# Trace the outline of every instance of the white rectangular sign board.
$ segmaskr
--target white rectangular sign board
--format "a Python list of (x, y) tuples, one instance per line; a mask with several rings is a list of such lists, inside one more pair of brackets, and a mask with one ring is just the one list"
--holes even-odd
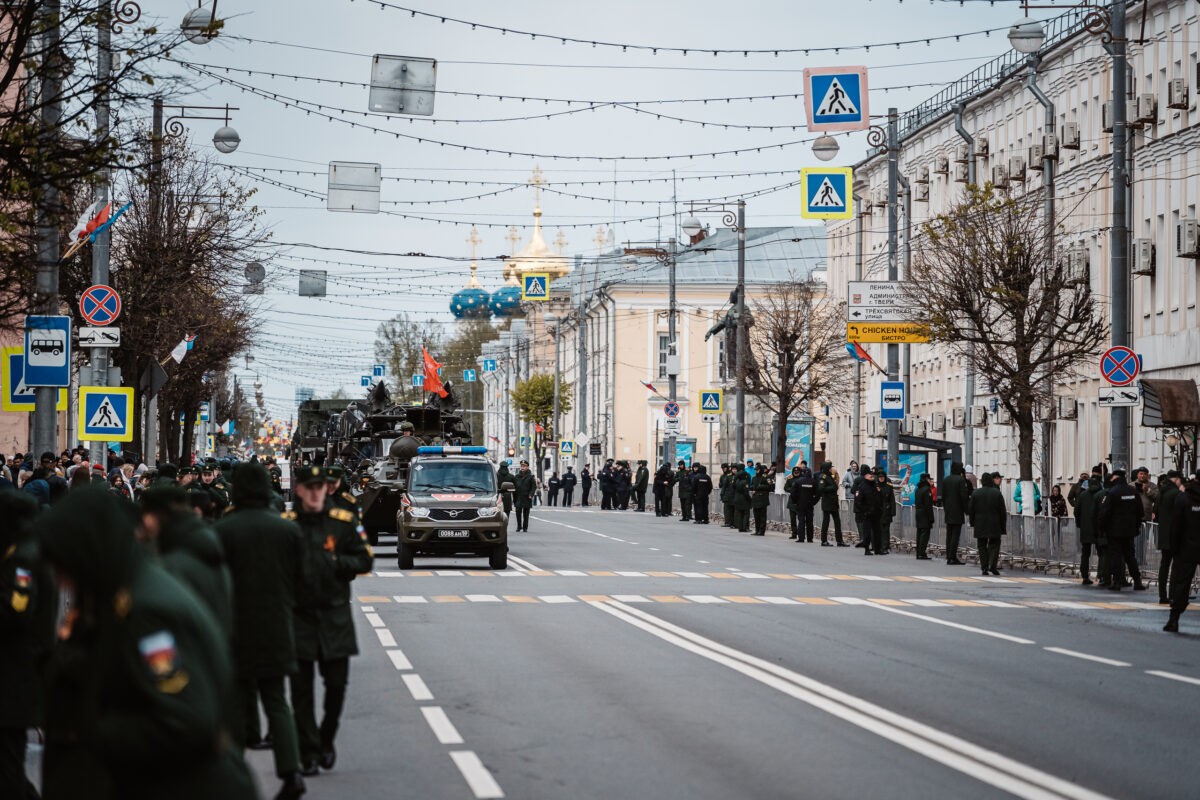
[(1137, 406), (1140, 402), (1141, 397), (1139, 386), (1112, 386), (1099, 388), (1099, 407), (1107, 407)]

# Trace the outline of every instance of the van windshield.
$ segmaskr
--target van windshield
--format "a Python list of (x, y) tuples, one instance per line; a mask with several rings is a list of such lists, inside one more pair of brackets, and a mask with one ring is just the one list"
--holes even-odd
[(442, 492), (467, 492), (479, 494), (492, 494), (496, 492), (496, 475), (490, 464), (485, 462), (460, 462), (431, 460), (415, 464), (411, 467), (408, 491), (413, 494), (427, 495)]

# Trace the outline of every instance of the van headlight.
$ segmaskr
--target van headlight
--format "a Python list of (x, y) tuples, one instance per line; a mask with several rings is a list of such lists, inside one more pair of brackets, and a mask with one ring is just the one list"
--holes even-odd
[(477, 516), (481, 519), (493, 518), (498, 512), (498, 507), (492, 506), (490, 507), (485, 507), (477, 509)]
[(430, 513), (429, 509), (421, 507), (412, 506), (408, 510), (412, 517), (417, 518), (425, 518), (429, 517)]

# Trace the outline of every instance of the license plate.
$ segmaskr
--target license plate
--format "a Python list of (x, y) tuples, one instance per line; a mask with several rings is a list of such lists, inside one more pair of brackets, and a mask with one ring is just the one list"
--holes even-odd
[(442, 530), (438, 532), (438, 538), (450, 538), (454, 539), (465, 538), (470, 538), (470, 530)]

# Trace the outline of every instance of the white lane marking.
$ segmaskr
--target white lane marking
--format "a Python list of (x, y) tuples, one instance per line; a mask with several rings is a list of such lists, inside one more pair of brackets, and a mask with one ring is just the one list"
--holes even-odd
[(393, 598), (396, 603), (428, 603), (427, 599), (423, 596), (396, 595)]
[(640, 595), (612, 595), (613, 599), (621, 602), (630, 603), (645, 603), (652, 602), (645, 597)]
[(1025, 608), (1025, 606), (1008, 602), (995, 600), (984, 600), (976, 599), (974, 602), (993, 607), (1006, 608)]
[(681, 554), (674, 553), (673, 555), (672, 553), (672, 557), (677, 557), (681, 558), (684, 556)]
[(1042, 648), (1046, 651), (1072, 657), (1116, 667), (1128, 667), (1133, 666), (1128, 662), (1124, 662), (1058, 647), (1047, 647)]
[(552, 604), (574, 603), (577, 602), (576, 598), (565, 595), (552, 595), (550, 596), (538, 596), (538, 599), (545, 603)]
[(387, 578), (402, 578), (407, 576), (404, 571), (384, 571), (378, 570), (374, 573), (376, 577)]
[(617, 571), (616, 574), (623, 577), (646, 577), (645, 573), (641, 572), (633, 571)]
[(360, 610), (365, 613), (370, 612), (374, 612), (375, 608), (372, 606), (361, 606)]
[(441, 576), (462, 576), (465, 574), (459, 570), (436, 570), (434, 575)]
[(408, 689), (414, 700), (419, 702), (430, 701), (434, 699), (433, 695), (421, 677), (415, 673), (402, 674), (402, 679)]
[(918, 580), (930, 582), (955, 582), (949, 579), (935, 576), (913, 576)]
[(650, 547), (649, 550), (654, 551), (660, 551), (660, 548), (652, 547)]
[(693, 602), (701, 604), (713, 604), (728, 603), (728, 600), (710, 595), (683, 595), (684, 598)]
[(899, 598), (906, 602), (917, 606), (932, 607), (945, 607), (948, 605), (942, 601), (930, 599), (919, 599)]
[(501, 788), (476, 754), (472, 751), (451, 751), (450, 756), (468, 784), (475, 797), (479, 800), (491, 800), (505, 797)]
[(1085, 603), (1070, 601), (1046, 601), (1046, 604), (1055, 607), (1071, 609), (1088, 609), (1092, 607)]
[(637, 542), (631, 541), (627, 542), (632, 545), (639, 545), (639, 543)]
[(794, 576), (802, 579), (815, 581), (832, 580), (832, 578), (826, 575), (810, 574), (794, 574)]
[(738, 571), (738, 577), (748, 579), (769, 579), (767, 575), (757, 573), (749, 572), (744, 572)]
[(501, 577), (527, 577), (527, 572), (520, 570), (510, 569), (508, 570), (500, 571), (492, 573)]
[(375, 628), (375, 632), (382, 646), (387, 648), (396, 646), (396, 642), (391, 632), (385, 628)]
[(1027, 800), (1110, 800), (1104, 795), (1084, 788), (1028, 765), (966, 741), (959, 736), (934, 728), (808, 677), (708, 639), (633, 607), (611, 602), (589, 602), (590, 605), (682, 649), (727, 667), (792, 697), (975, 779)]
[(370, 612), (364, 614), (365, 618), (373, 628), (380, 628), (384, 627), (384, 623), (379, 614)]
[(1060, 578), (1050, 577), (1035, 577), (1032, 579), (1042, 582), (1056, 584), (1071, 584), (1075, 581)]
[(758, 596), (755, 598), (771, 604), (782, 605), (803, 605), (800, 602), (788, 597), (770, 596)]
[(413, 666), (409, 660), (400, 649), (390, 649), (385, 651), (391, 660), (396, 670), (403, 671), (412, 670)]
[(697, 563), (702, 564), (710, 564), (711, 562), (703, 560), (698, 560)]
[(980, 628), (911, 612), (897, 608), (878, 604), (866, 600), (855, 604), (863, 605), (889, 613), (905, 616), (964, 631), (1019, 644), (1036, 644), (1033, 640), (1026, 639)]
[(540, 567), (537, 566), (525, 559), (515, 556), (510, 553), (508, 556), (509, 561), (528, 571), (542, 571)]
[(1158, 670), (1147, 670), (1146, 674), (1200, 686), (1200, 679), (1195, 678)]
[(582, 571), (572, 570), (557, 570), (556, 573), (561, 576), (572, 577), (582, 577), (586, 576), (586, 573)]
[(740, 568), (730, 567), (726, 567), (725, 570), (731, 572), (740, 572)]
[(1000, 577), (988, 576), (980, 576), (978, 579), (982, 581), (993, 583), (1013, 583), (1014, 581), (1010, 579)]
[(892, 578), (875, 575), (858, 574), (853, 576), (864, 580), (871, 581), (880, 581), (891, 582)]
[(421, 711), (430, 727), (441, 744), (463, 744), (463, 739), (446, 714), (440, 706), (422, 706)]
[(617, 537), (611, 537), (611, 540), (614, 541), (624, 543), (628, 543), (627, 540), (622, 539)]
[(487, 594), (469, 594), (464, 596), (469, 602), (484, 603), (498, 603), (503, 601), (498, 596)]
[(868, 600), (863, 598), (853, 597), (830, 597), (829, 600), (846, 605), (858, 605), (869, 606), (874, 605)]
[(705, 573), (695, 572), (677, 572), (676, 575), (680, 577), (689, 578), (710, 578), (711, 576)]

